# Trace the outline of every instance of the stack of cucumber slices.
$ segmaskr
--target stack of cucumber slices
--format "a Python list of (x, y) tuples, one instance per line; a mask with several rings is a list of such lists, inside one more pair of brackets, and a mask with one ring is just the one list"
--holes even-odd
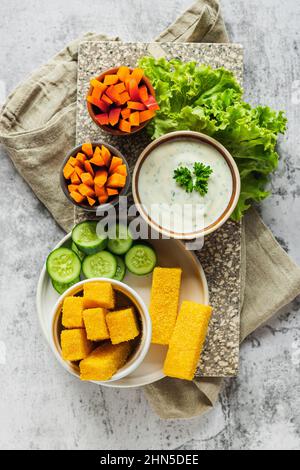
[(97, 221), (85, 221), (75, 226), (72, 232), (72, 243), (70, 248), (65, 247), (61, 247), (51, 252), (47, 258), (46, 267), (54, 288), (60, 295), (70, 287), (80, 281), (81, 277), (89, 279), (90, 278), (103, 277), (122, 281), (126, 273), (127, 268), (132, 274), (141, 276), (146, 275), (152, 272), (156, 264), (157, 260), (156, 253), (152, 247), (139, 241), (135, 242), (127, 226), (123, 224), (117, 224), (111, 231), (114, 235), (110, 238), (106, 235), (102, 237), (97, 234)]

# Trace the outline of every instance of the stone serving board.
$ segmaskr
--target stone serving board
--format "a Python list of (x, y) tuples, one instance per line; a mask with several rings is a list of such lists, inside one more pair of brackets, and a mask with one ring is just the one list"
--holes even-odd
[[(215, 68), (223, 66), (232, 71), (241, 85), (243, 74), (243, 50), (240, 45), (230, 44), (160, 43), (133, 43), (86, 41), (79, 46), (78, 74), (77, 117), (76, 140), (78, 145), (87, 140), (104, 140), (120, 149), (127, 158), (131, 172), (139, 155), (145, 147), (149, 144), (150, 140), (145, 130), (135, 135), (123, 137), (113, 137), (100, 130), (91, 119), (88, 113), (85, 100), (89, 85), (90, 78), (98, 75), (104, 70), (120, 65), (136, 66), (138, 59), (144, 55), (165, 56), (168, 60), (175, 57), (185, 61), (193, 61), (210, 65)], [(233, 222), (229, 221), (216, 232), (206, 238), (203, 249), (196, 253), (201, 262), (207, 278), (210, 294), (210, 302), (214, 310), (205, 346), (196, 375), (207, 377), (228, 377), (237, 375), (239, 366), (240, 314), (241, 290), (241, 225)], [(82, 211), (75, 209), (75, 223), (87, 217)], [(131, 195), (129, 191), (129, 200)]]

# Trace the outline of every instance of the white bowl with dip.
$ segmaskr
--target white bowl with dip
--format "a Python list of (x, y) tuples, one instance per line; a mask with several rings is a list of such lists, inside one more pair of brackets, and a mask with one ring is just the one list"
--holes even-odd
[[(189, 240), (205, 236), (216, 230), (228, 220), (237, 205), (240, 193), (240, 175), (236, 164), (233, 158), (224, 146), (214, 139), (206, 135), (190, 131), (178, 131), (165, 135), (151, 143), (141, 154), (136, 164), (133, 175), (133, 195), (135, 203), (141, 215), (151, 228), (168, 238), (183, 239)], [(201, 162), (211, 167), (213, 171), (208, 181), (208, 190), (206, 196), (201, 196), (196, 190), (188, 194), (173, 178), (174, 170), (181, 166), (187, 167), (192, 171), (195, 162)]]

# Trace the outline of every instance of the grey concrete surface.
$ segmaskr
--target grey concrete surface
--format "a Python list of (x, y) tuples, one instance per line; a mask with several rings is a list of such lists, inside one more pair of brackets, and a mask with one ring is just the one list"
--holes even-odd
[[(153, 413), (140, 390), (116, 391), (78, 382), (62, 370), (50, 353), (39, 328), (35, 305), (36, 284), (42, 264), (48, 252), (63, 234), (29, 188), (18, 175), (6, 154), (1, 148), (1, 236), (0, 255), (1, 263), (0, 286), (1, 291), (0, 342), (0, 448), (11, 449), (153, 449), (300, 449), (300, 299), (246, 340), (241, 349), (241, 370), (238, 379), (228, 380), (214, 410), (206, 416), (186, 421), (162, 421)], [(299, 125), (300, 103), (299, 39), (300, 5), (298, 0), (222, 0), (222, 6), (227, 26), (232, 40), (245, 46), (245, 96), (253, 103), (263, 103), (286, 111), (289, 121), (289, 131), (281, 141), (279, 150), (281, 155), (280, 167), (272, 179), (272, 196), (261, 205), (262, 216), (284, 248), (296, 262), (300, 263), (299, 235), (300, 231), (300, 165), (299, 161), (300, 141)], [(192, 3), (188, 0), (110, 0), (70, 1), (0, 0), (0, 100), (31, 72), (59, 50), (69, 41), (88, 30), (116, 34), (126, 40), (151, 40)]]

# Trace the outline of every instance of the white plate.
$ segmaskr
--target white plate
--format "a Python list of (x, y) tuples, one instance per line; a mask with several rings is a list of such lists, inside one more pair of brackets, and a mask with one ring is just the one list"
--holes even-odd
[[(186, 249), (183, 243), (177, 240), (150, 240), (157, 253), (160, 266), (171, 267), (181, 267), (183, 272), (180, 300), (190, 300), (205, 304), (209, 304), (209, 296), (207, 282), (204, 272), (200, 263), (194, 254)], [(163, 365), (167, 350), (167, 346), (151, 345), (149, 352), (141, 365), (130, 375), (118, 381), (105, 384), (105, 386), (120, 388), (126, 388), (143, 386), (164, 378)], [(44, 335), (49, 343), (52, 321), (51, 312), (59, 296), (52, 286), (51, 281), (44, 265), (39, 278), (37, 292), (37, 310), (39, 319)], [(123, 281), (135, 290), (136, 290), (148, 307), (149, 305), (152, 279), (152, 275), (140, 277), (127, 273)], [(61, 241), (55, 248), (70, 243), (71, 237), (71, 232), (61, 240)]]

